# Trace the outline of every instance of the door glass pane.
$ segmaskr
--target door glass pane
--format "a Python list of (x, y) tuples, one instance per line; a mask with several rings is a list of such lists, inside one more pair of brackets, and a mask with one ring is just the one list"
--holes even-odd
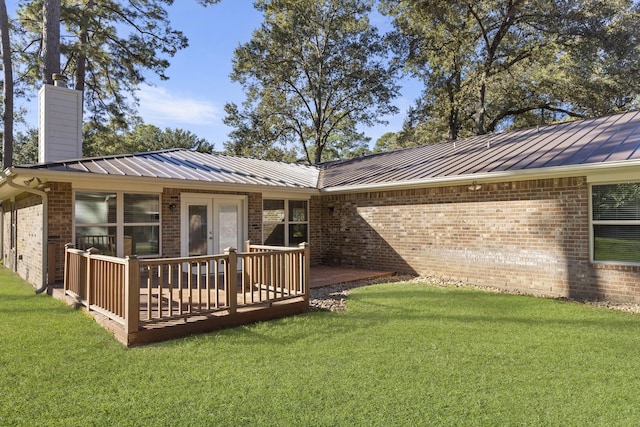
[(237, 205), (221, 205), (219, 209), (219, 253), (223, 253), (226, 248), (231, 247), (238, 249), (239, 244), (238, 239), (238, 210)]
[(207, 205), (189, 205), (188, 209), (189, 223), (189, 256), (206, 255), (207, 251), (208, 226), (207, 219)]

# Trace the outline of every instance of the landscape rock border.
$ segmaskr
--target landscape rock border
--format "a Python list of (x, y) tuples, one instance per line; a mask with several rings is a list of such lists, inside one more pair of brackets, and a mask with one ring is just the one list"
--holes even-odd
[[(471, 288), (490, 292), (519, 295), (527, 295), (539, 297), (544, 297), (540, 295), (528, 294), (520, 291), (510, 290), (494, 287), (469, 284), (464, 282), (440, 277), (428, 276), (417, 276), (397, 275), (353, 282), (342, 283), (319, 288), (310, 289), (310, 311), (326, 311), (337, 312), (345, 310), (347, 298), (350, 290), (359, 287), (382, 283), (399, 282), (416, 282), (423, 283), (428, 286), (467, 288)], [(634, 303), (615, 303), (610, 301), (586, 300), (581, 300), (566, 298), (555, 298), (555, 299), (582, 304), (586, 304), (594, 306), (632, 313), (640, 313), (640, 304)]]

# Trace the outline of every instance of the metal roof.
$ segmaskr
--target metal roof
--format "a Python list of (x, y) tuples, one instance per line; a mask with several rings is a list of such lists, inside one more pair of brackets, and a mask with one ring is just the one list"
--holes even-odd
[(525, 172), (538, 173), (575, 170), (575, 166), (596, 165), (607, 166), (608, 163), (635, 160), (640, 164), (640, 112), (634, 111), (604, 117), (567, 122), (535, 128), (478, 136), (460, 140), (387, 152), (323, 164), (319, 167), (214, 154), (206, 154), (184, 149), (176, 149), (153, 152), (80, 159), (16, 167), (55, 173), (64, 172), (87, 176), (107, 177), (111, 176), (155, 178), (190, 182), (307, 190), (348, 191), (359, 189), (405, 185), (420, 185), (495, 175)]
[(640, 112), (634, 111), (604, 117), (574, 121), (521, 130), (478, 136), (460, 140), (387, 152), (322, 165), (319, 189), (334, 189), (385, 184), (469, 176), (499, 172), (512, 172), (557, 167), (593, 164), (629, 160), (640, 160)]
[(262, 186), (295, 189), (317, 189), (319, 170), (314, 167), (298, 164), (253, 159), (223, 155), (202, 153), (184, 149), (171, 149), (162, 151), (80, 159), (25, 166), (29, 169), (109, 176), (141, 177), (213, 183)]

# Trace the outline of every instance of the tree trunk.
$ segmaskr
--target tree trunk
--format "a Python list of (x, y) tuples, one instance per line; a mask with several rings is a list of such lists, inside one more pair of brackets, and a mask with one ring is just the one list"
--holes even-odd
[(43, 27), (43, 84), (54, 84), (52, 76), (55, 73), (60, 73), (60, 18), (61, 0), (44, 0), (43, 5), (43, 14), (44, 18)]
[(77, 59), (75, 81), (75, 89), (84, 93), (86, 72), (86, 61), (87, 59), (86, 52), (88, 41), (88, 35), (89, 15), (95, 6), (94, 0), (88, 0), (83, 13), (80, 23), (78, 46), (79, 47)]
[(3, 169), (11, 167), (13, 163), (13, 115), (14, 111), (13, 100), (13, 90), (14, 84), (13, 80), (11, 50), (10, 45), (9, 26), (6, 5), (4, 0), (0, 0), (0, 45), (2, 58), (4, 83), (3, 86), (3, 120), (4, 126), (2, 146), (3, 150)]
[(476, 135), (482, 135), (486, 133), (485, 125), (486, 111), (485, 103), (486, 101), (486, 87), (487, 75), (486, 71), (483, 73), (478, 92), (478, 103), (476, 111)]

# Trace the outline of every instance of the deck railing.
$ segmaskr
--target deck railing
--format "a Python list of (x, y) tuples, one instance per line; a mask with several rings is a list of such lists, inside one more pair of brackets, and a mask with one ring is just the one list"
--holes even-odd
[(303, 298), (308, 301), (309, 247), (305, 242), (296, 248), (251, 245), (247, 241), (246, 252), (239, 253), (231, 247), (221, 255), (155, 259), (139, 259), (134, 256), (123, 258), (100, 255), (66, 246), (64, 291), (75, 296), (89, 309), (97, 311), (122, 325), (127, 333), (136, 332), (141, 325), (197, 316), (205, 316), (213, 313), (227, 311), (221, 314), (233, 315), (240, 307), (270, 304), (292, 298)]

